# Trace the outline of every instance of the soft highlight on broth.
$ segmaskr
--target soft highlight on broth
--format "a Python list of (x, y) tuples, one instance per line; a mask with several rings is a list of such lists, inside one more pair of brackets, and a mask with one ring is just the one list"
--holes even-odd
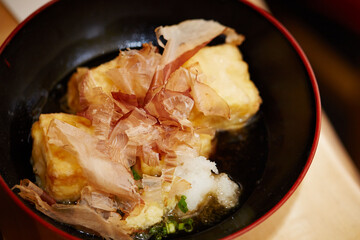
[[(61, 113), (41, 114), (38, 121), (33, 124), (32, 131), (33, 144), (32, 159), (33, 169), (36, 176), (36, 184), (26, 179), (14, 187), (20, 190), (19, 195), (35, 204), (38, 210), (55, 220), (95, 232), (106, 239), (158, 239), (180, 232), (193, 232), (194, 221), (212, 221), (237, 206), (241, 192), (239, 185), (232, 181), (226, 173), (219, 173), (216, 163), (208, 159), (215, 145), (215, 133), (219, 131), (233, 131), (244, 127), (252, 116), (258, 111), (261, 101), (258, 90), (250, 79), (247, 65), (243, 60), (238, 47), (245, 38), (232, 29), (212, 20), (195, 19), (182, 22), (176, 25), (159, 27), (155, 30), (159, 46), (163, 48), (162, 55), (152, 43), (145, 43), (141, 49), (121, 51), (117, 58), (93, 68), (78, 68), (68, 82), (67, 103), (71, 113)], [(218, 35), (225, 35), (225, 43), (215, 46), (205, 46)]]

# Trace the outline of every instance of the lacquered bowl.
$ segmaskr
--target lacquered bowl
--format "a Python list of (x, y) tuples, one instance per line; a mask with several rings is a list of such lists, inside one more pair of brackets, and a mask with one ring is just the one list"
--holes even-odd
[(127, 1), (109, 0), (105, 1), (95, 0), (61, 0), (51, 2), (34, 13), (17, 27), (0, 48), (0, 77), (1, 81), (0, 100), (0, 171), (1, 175), (0, 184), (3, 189), (17, 205), (37, 222), (59, 236), (72, 239), (81, 238), (97, 238), (55, 221), (38, 212), (33, 205), (19, 197), (10, 189), (22, 179), (27, 178), (34, 180), (30, 162), (31, 150), (31, 140), (29, 136), (32, 123), (37, 120), (40, 113), (60, 111), (59, 102), (66, 90), (66, 81), (72, 72), (79, 66), (94, 66), (117, 55), (119, 49), (139, 47), (143, 43), (155, 40), (154, 29), (160, 25), (175, 24), (183, 20), (196, 18), (213, 19), (242, 33), (247, 38), (240, 48), (249, 66), (251, 78), (258, 88), (263, 101), (260, 111), (243, 131), (236, 134), (224, 133), (218, 135), (219, 142), (216, 152), (212, 157), (217, 163), (220, 170), (226, 172), (243, 187), (243, 191), (240, 201), (240, 206), (214, 226), (204, 228), (185, 236), (181, 239), (232, 239), (251, 229), (263, 221), (273, 213), (290, 197), (306, 174), (316, 150), (320, 128), (320, 99), (316, 81), (308, 60), (297, 43), (285, 28), (268, 13), (248, 3), (234, 0), (219, 0), (147, 1), (137, 0)]

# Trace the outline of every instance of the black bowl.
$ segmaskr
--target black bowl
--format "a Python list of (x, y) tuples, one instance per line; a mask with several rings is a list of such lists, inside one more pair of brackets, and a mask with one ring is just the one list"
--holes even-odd
[(234, 238), (249, 230), (264, 220), (279, 208), (295, 190), (303, 178), (313, 158), (319, 137), (320, 123), (320, 98), (315, 78), (308, 61), (299, 46), (283, 26), (268, 13), (248, 3), (234, 0), (184, 0), (179, 2), (134, 0), (130, 1), (109, 0), (105, 1), (95, 0), (53, 1), (40, 9), (19, 25), (0, 48), (0, 75), (2, 87), (0, 94), (0, 151), (2, 155), (0, 163), (0, 184), (13, 201), (36, 220), (56, 233), (66, 238), (94, 238), (73, 228), (55, 221), (38, 212), (33, 205), (18, 197), (10, 188), (25, 178), (34, 179), (30, 162), (31, 149), (30, 128), (41, 112), (53, 112), (60, 111), (59, 102), (66, 90), (65, 83), (69, 75), (80, 65), (92, 66), (115, 56), (119, 49), (138, 47), (143, 43), (155, 40), (154, 29), (160, 25), (175, 24), (183, 20), (196, 18), (213, 19), (233, 28), (246, 36), (246, 40), (240, 48), (248, 64), (251, 77), (260, 91), (263, 103), (259, 112), (248, 127), (236, 134), (222, 133), (217, 136), (220, 140), (216, 152), (212, 157), (217, 163), (220, 169), (229, 173), (231, 177), (242, 185), (243, 189), (240, 206), (217, 224), (181, 238), (188, 239), (205, 239)]

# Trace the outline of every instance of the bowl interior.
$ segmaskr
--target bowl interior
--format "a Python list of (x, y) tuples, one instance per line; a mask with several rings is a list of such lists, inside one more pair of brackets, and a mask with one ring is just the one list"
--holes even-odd
[[(195, 1), (185, 0), (180, 3), (141, 0), (125, 1), (110, 0), (106, 1), (86, 0), (70, 1), (64, 0), (53, 3), (24, 23), (8, 43), (2, 47), (0, 66), (1, 83), (3, 87), (0, 93), (0, 142), (0, 149), (2, 156), (0, 163), (0, 173), (3, 179), (10, 188), (25, 178), (34, 179), (30, 162), (31, 150), (30, 128), (41, 112), (60, 112), (59, 102), (66, 91), (66, 81), (71, 73), (79, 66), (92, 66), (115, 57), (119, 49), (139, 47), (144, 43), (151, 41), (155, 43), (154, 28), (160, 25), (175, 24), (183, 20), (195, 18), (213, 19), (233, 28), (245, 35), (246, 41), (239, 47), (248, 63), (251, 78), (259, 89), (263, 102), (260, 110), (249, 126), (236, 134), (222, 133), (218, 135), (219, 143), (212, 159), (216, 161), (220, 170), (227, 172), (243, 187), (240, 206), (218, 224), (209, 228), (201, 229), (196, 233), (181, 237), (187, 239), (217, 239), (230, 235), (248, 227), (274, 209), (294, 187), (308, 166), (317, 133), (318, 112), (318, 98), (316, 86), (294, 44), (269, 20), (246, 4), (233, 0)], [(68, 226), (58, 223), (36, 211), (33, 205), (21, 199), (23, 203), (46, 221), (71, 235), (83, 238), (94, 238)]]

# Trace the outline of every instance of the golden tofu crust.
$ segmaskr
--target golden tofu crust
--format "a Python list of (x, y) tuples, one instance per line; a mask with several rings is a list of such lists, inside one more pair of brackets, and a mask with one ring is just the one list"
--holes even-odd
[(215, 90), (219, 96), (225, 100), (229, 106), (231, 116), (229, 120), (222, 117), (212, 116), (205, 116), (194, 107), (190, 119), (195, 127), (212, 127), (225, 130), (238, 128), (244, 125), (247, 120), (257, 112), (262, 101), (255, 85), (250, 79), (247, 63), (243, 59), (240, 51), (235, 45), (229, 44), (222, 44), (224, 45), (208, 46), (203, 48), (183, 65), (185, 67), (195, 66), (200, 72), (204, 73), (206, 77), (201, 79), (206, 84)]
[(47, 131), (52, 120), (56, 119), (60, 120), (91, 133), (93, 132), (90, 121), (87, 119), (79, 116), (62, 113), (57, 113), (55, 114), (42, 114), (37, 122), (34, 123), (32, 127), (33, 148), (32, 152), (33, 170), (37, 177), (37, 183), (57, 201), (63, 202), (66, 201), (76, 201), (80, 196), (81, 189), (88, 183), (82, 173), (82, 170), (77, 161), (77, 156), (63, 148), (49, 143), (47, 136)]

